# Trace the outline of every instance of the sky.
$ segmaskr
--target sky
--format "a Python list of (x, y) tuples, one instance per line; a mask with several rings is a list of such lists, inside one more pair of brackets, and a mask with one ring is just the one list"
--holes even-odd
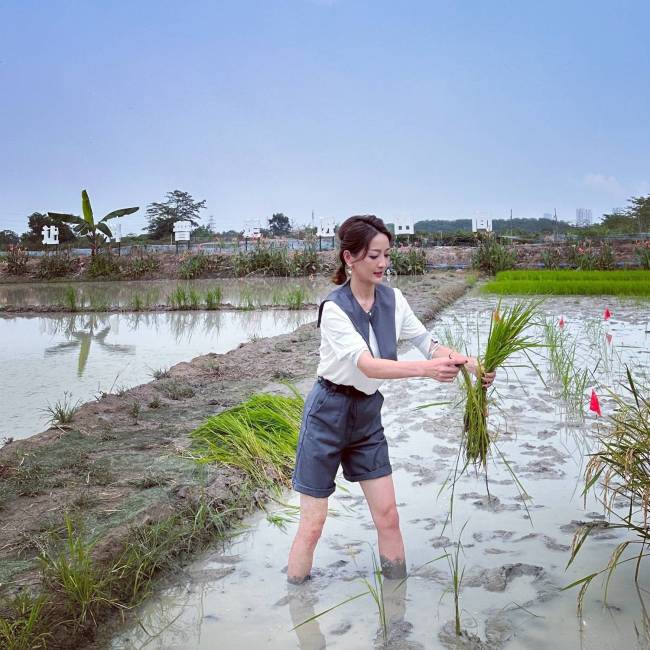
[(353, 214), (374, 213), (388, 221), (398, 218), (431, 219), (489, 217), (540, 217), (557, 209), (558, 218), (574, 222), (576, 207), (591, 208), (595, 217), (627, 204), (628, 197), (650, 194), (650, 4), (645, 0), (589, 1), (367, 0), (110, 1), (0, 0), (0, 228), (24, 232), (28, 215), (35, 211), (81, 213), (80, 189), (88, 190), (97, 217), (120, 207), (140, 206), (139, 212), (124, 219), (123, 232), (138, 232), (146, 225), (145, 206), (177, 188), (207, 201), (203, 222), (213, 219), (216, 230), (242, 229), (246, 220), (263, 220), (281, 211), (297, 225), (323, 219), (340, 221)]

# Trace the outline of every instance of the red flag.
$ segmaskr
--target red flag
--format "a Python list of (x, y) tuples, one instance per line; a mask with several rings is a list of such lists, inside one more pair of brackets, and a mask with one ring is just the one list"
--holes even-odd
[(563, 315), (561, 315), (559, 321), (559, 326), (562, 330), (563, 329), (565, 324), (565, 319), (564, 321)]
[(592, 389), (589, 409), (597, 414), (597, 415), (602, 417), (602, 414), (600, 405), (599, 400), (594, 390)]
[(611, 345), (612, 339), (612, 335), (611, 333), (607, 333), (606, 336), (607, 343)]
[(606, 307), (603, 314), (605, 322), (611, 318), (612, 314), (609, 309), (610, 308)]

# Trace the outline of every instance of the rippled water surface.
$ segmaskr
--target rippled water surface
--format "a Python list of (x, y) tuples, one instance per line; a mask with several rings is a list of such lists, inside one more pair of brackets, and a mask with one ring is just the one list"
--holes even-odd
[[(446, 387), (427, 380), (404, 380), (385, 383), (384, 423), (389, 441), (410, 577), (404, 585), (384, 584), (390, 642), (384, 644), (374, 601), (368, 596), (358, 598), (293, 631), (291, 627), (365, 590), (361, 578), (371, 579), (375, 533), (359, 487), (339, 477), (329, 516), (316, 556), (312, 582), (289, 590), (285, 581), (286, 558), (296, 525), (293, 510), (273, 501), (268, 508), (277, 516), (273, 525), (262, 512), (250, 517), (232, 543), (214, 549), (173, 578), (137, 612), (137, 620), (119, 632), (108, 645), (113, 649), (150, 648), (224, 648), (319, 649), (480, 647), (458, 643), (454, 636), (450, 569), (445, 559), (434, 560), (463, 542), (458, 564), (465, 570), (460, 596), (463, 627), (487, 643), (480, 648), (572, 649), (647, 648), (650, 640), (644, 606), (650, 575), (642, 566), (639, 591), (631, 578), (634, 567), (625, 564), (613, 578), (605, 607), (601, 581), (596, 581), (587, 594), (581, 618), (576, 615), (576, 590), (560, 591), (563, 586), (605, 566), (613, 549), (626, 536), (603, 526), (596, 529), (568, 571), (569, 547), (579, 522), (603, 522), (602, 508), (591, 494), (582, 502), (585, 455), (594, 448), (596, 428), (604, 426), (614, 404), (600, 387), (604, 419), (586, 410), (584, 420), (561, 403), (542, 355), (535, 357), (537, 371), (526, 360), (498, 377), (498, 406), (492, 406), (490, 425), (499, 432), (498, 444), (526, 492), (518, 490), (508, 469), (497, 459), (489, 465), (489, 496), (483, 476), (468, 472), (456, 484), (453, 521), (447, 522), (451, 492), (442, 487), (455, 467), (462, 416), (457, 385)], [(639, 379), (647, 380), (650, 334), (647, 309), (632, 302), (609, 301), (614, 318), (604, 324), (600, 299), (549, 299), (543, 310), (555, 322), (563, 313), (568, 334), (579, 342), (578, 365), (596, 371), (589, 383), (616, 387), (627, 363)], [(433, 331), (475, 350), (477, 335), (484, 339), (494, 300), (466, 296), (442, 314)], [(451, 402), (424, 410), (414, 409), (427, 402)], [(281, 501), (295, 506), (298, 496), (288, 492)], [(405, 351), (401, 358), (417, 358), (415, 351)]]

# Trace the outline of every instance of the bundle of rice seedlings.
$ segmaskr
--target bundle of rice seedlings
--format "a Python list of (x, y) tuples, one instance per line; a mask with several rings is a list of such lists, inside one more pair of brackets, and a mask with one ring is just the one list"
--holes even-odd
[(465, 449), (465, 455), (468, 462), (479, 463), (485, 468), (491, 442), (487, 425), (487, 390), (483, 385), (483, 375), (494, 371), (505, 363), (510, 356), (517, 352), (536, 347), (541, 345), (526, 335), (541, 301), (520, 302), (502, 310), (500, 301), (492, 315), (488, 338), (484, 354), (478, 359), (479, 367), (479, 376), (475, 379), (471, 378), (465, 367), (461, 368), (466, 394), (466, 404), (464, 418), (464, 434), (462, 442)]
[(293, 467), (304, 401), (294, 388), (292, 397), (267, 394), (256, 394), (245, 402), (210, 418), (191, 434), (195, 442), (191, 456), (201, 463), (222, 463), (244, 470), (255, 487), (267, 489), (279, 484), (288, 485)]

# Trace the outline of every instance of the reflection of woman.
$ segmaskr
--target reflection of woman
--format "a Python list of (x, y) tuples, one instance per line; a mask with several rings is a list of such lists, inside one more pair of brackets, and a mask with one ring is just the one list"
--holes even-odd
[[(300, 524), (290, 552), (287, 577), (289, 582), (298, 584), (309, 578), (315, 549), (327, 515), (328, 498), (335, 490), (334, 478), (341, 464), (346, 480), (360, 482), (377, 530), (380, 559), (384, 578), (405, 577), (405, 559), (387, 446), (380, 414), (383, 398), (378, 390), (384, 380), (413, 377), (428, 377), (443, 382), (452, 382), (464, 363), (471, 372), (478, 373), (476, 358), (464, 356), (433, 341), (423, 324), (417, 319), (400, 291), (383, 285), (382, 280), (388, 264), (392, 235), (379, 218), (370, 215), (351, 217), (342, 224), (339, 230), (341, 264), (333, 279), (340, 287), (332, 292), (321, 305), (319, 315), (321, 339), (318, 379), (306, 400), (292, 485), (300, 494)], [(427, 360), (397, 361), (397, 340), (410, 339), (421, 351)], [(484, 377), (486, 385), (492, 384), (492, 374)]]

